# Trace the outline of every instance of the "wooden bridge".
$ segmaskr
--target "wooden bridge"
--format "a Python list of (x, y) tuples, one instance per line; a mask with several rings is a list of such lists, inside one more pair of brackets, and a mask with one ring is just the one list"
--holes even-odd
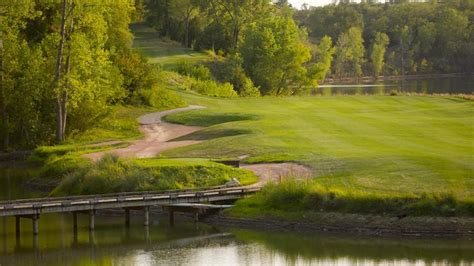
[(209, 210), (227, 208), (231, 206), (223, 205), (201, 204), (204, 203), (211, 203), (235, 200), (245, 197), (260, 190), (260, 187), (215, 187), (210, 189), (198, 190), (178, 190), (158, 192), (139, 192), (83, 196), (61, 197), (57, 197), (3, 201), (0, 202), (0, 217), (7, 217), (11, 216), (16, 218), (16, 233), (20, 234), (20, 218), (32, 219), (33, 235), (39, 234), (39, 225), (38, 221), (41, 214), (52, 213), (72, 213), (73, 217), (73, 228), (77, 232), (77, 214), (84, 213), (89, 215), (89, 229), (94, 231), (95, 223), (95, 215), (97, 210), (116, 209), (123, 209), (125, 216), (125, 225), (129, 227), (130, 221), (130, 210), (143, 210), (144, 216), (144, 225), (149, 226), (149, 217), (150, 207), (156, 206), (160, 206), (170, 214), (170, 223), (173, 224), (174, 220), (174, 212), (191, 212), (195, 214), (195, 220), (199, 217), (198, 215)]

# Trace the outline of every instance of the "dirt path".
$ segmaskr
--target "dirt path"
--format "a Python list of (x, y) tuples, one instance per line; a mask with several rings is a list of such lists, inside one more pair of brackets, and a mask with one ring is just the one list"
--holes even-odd
[[(140, 130), (144, 135), (144, 139), (132, 141), (132, 144), (128, 147), (112, 150), (87, 154), (82, 156), (96, 161), (106, 154), (113, 154), (123, 158), (148, 158), (156, 156), (159, 153), (169, 149), (195, 144), (201, 141), (169, 141), (169, 140), (192, 133), (201, 129), (201, 127), (191, 126), (187, 126), (169, 123), (162, 120), (163, 117), (172, 113), (204, 108), (204, 107), (191, 105), (191, 106), (166, 111), (147, 114), (139, 117), (138, 120), (140, 124)], [(114, 142), (106, 142), (110, 144)]]
[[(202, 141), (168, 141), (189, 134), (202, 129), (202, 127), (192, 126), (188, 126), (170, 123), (163, 121), (162, 118), (167, 115), (173, 113), (204, 108), (203, 106), (190, 106), (166, 111), (147, 114), (139, 117), (140, 129), (144, 135), (144, 139), (132, 141), (131, 145), (127, 147), (111, 150), (87, 154), (82, 156), (97, 161), (106, 154), (113, 154), (122, 158), (149, 158), (154, 157), (161, 152), (174, 148), (200, 143)], [(312, 178), (312, 172), (310, 168), (294, 163), (265, 163), (261, 164), (242, 165), (241, 167), (252, 171), (260, 177), (260, 181), (255, 185), (261, 185), (270, 181), (279, 182), (286, 177), (290, 176), (297, 178)], [(109, 145), (121, 143), (120, 141), (110, 141), (108, 142), (94, 144), (95, 146), (104, 145)]]

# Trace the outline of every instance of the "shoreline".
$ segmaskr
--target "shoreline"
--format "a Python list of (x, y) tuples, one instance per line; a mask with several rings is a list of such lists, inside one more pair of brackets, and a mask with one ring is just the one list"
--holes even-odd
[(247, 218), (235, 217), (223, 214), (218, 214), (204, 218), (200, 221), (217, 227), (230, 227), (257, 230), (304, 233), (330, 233), (355, 235), (364, 236), (414, 238), (458, 239), (474, 240), (474, 218), (464, 217), (408, 217), (400, 219), (396, 217), (389, 217), (370, 215), (351, 214), (339, 213), (316, 213), (312, 215), (311, 219), (305, 218), (294, 220), (272, 217)]
[(426, 79), (449, 78), (465, 77), (472, 76), (474, 73), (447, 73), (445, 74), (432, 74), (410, 75), (404, 75), (382, 76), (375, 77), (371, 76), (355, 77), (332, 78), (328, 78), (324, 80), (319, 81), (321, 85), (332, 84), (330, 85), (342, 84), (346, 84), (356, 82), (367, 83), (379, 81), (396, 81), (411, 80)]

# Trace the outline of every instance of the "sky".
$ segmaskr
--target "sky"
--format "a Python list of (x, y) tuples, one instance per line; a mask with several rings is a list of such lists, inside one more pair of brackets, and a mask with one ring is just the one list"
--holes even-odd
[(289, 0), (289, 1), (294, 7), (299, 8), (300, 8), (303, 3), (306, 3), (313, 6), (321, 6), (332, 3), (332, 0)]
[(292, 4), (294, 7), (299, 8), (300, 8), (303, 3), (306, 3), (313, 6), (320, 6), (324, 5), (329, 4), (333, 1), (331, 0), (289, 0), (288, 2)]

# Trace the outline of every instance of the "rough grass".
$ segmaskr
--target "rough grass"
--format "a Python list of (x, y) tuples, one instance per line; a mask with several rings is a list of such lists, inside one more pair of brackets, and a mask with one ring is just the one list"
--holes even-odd
[[(165, 152), (169, 156), (200, 157), (226, 157), (233, 158), (248, 154), (247, 162), (295, 161), (312, 168), (318, 184), (333, 189), (356, 193), (368, 193), (385, 197), (401, 197), (426, 194), (448, 194), (459, 200), (474, 200), (474, 165), (473, 160), (474, 102), (456, 97), (420, 96), (344, 96), (322, 97), (268, 97), (253, 99), (213, 99), (182, 93), (189, 103), (204, 105), (207, 109), (169, 115), (166, 120), (186, 124), (209, 126), (205, 131), (201, 132), (199, 138), (206, 139), (206, 132), (211, 135), (218, 131), (245, 132), (240, 135), (230, 135), (212, 139), (202, 143)], [(236, 114), (241, 117), (253, 117), (257, 119), (228, 119), (228, 114)]]
[(144, 25), (133, 25), (132, 27), (135, 37), (133, 46), (143, 54), (148, 57), (149, 62), (153, 64), (159, 64), (165, 69), (174, 69), (179, 63), (184, 62), (192, 64), (207, 60), (210, 57), (206, 54), (201, 52), (197, 52), (189, 48), (184, 47), (177, 42), (162, 38), (159, 35), (155, 30)]
[[(51, 146), (41, 146), (36, 148), (29, 159), (30, 162), (41, 163), (43, 164), (38, 177), (50, 179), (59, 179), (64, 175), (76, 169), (90, 164), (89, 160), (81, 157), (80, 155), (94, 152), (103, 151), (124, 147), (130, 144), (126, 141), (142, 137), (142, 133), (139, 130), (139, 125), (136, 119), (141, 115), (155, 111), (156, 109), (141, 107), (129, 107), (117, 106), (110, 115), (101, 122), (86, 131), (68, 136), (66, 144)], [(113, 140), (114, 142), (106, 143)]]
[(96, 143), (111, 140), (127, 140), (139, 138), (143, 135), (139, 130), (139, 125), (136, 119), (138, 116), (145, 114), (158, 111), (158, 108), (127, 106), (115, 106), (112, 113), (102, 121), (93, 127), (84, 132), (82, 132), (70, 135), (67, 139), (67, 144), (85, 144)]
[(234, 209), (228, 211), (229, 214), (250, 217), (275, 216), (289, 218), (309, 216), (304, 214), (312, 212), (331, 211), (354, 213), (405, 216), (417, 216), (421, 215), (438, 216), (474, 216), (474, 200), (459, 200), (452, 193), (410, 194), (395, 196), (385, 195), (368, 191), (364, 192), (325, 187), (315, 180), (304, 182), (290, 179), (278, 184), (267, 184), (260, 193), (252, 197), (238, 201)]
[(139, 191), (144, 191), (208, 187), (221, 185), (233, 178), (237, 178), (243, 184), (253, 183), (257, 181), (257, 177), (251, 172), (247, 170), (234, 168), (205, 160), (176, 160), (145, 159), (137, 160), (122, 160), (110, 155), (104, 157), (97, 163), (80, 168), (68, 174), (54, 190), (51, 194), (54, 196), (69, 195), (79, 195)]

